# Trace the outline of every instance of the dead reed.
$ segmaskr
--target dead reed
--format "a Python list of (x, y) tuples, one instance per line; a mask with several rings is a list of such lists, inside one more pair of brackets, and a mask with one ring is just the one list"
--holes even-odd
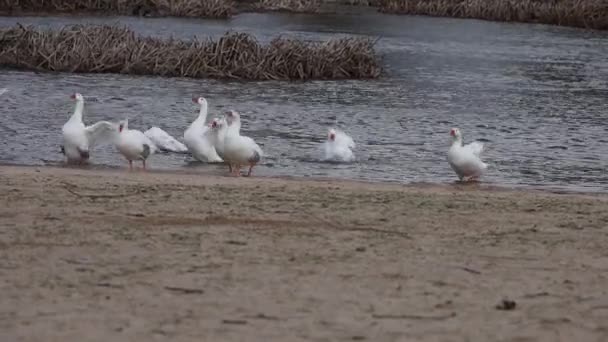
[(284, 11), (288, 12), (309, 13), (315, 13), (319, 12), (323, 1), (321, 0), (260, 0), (255, 4), (255, 8), (259, 10), (272, 11)]
[(140, 15), (159, 16), (200, 17), (225, 18), (228, 17), (233, 13), (233, 0), (0, 0), (0, 12), (11, 14), (16, 13), (63, 13), (94, 12), (100, 14)]
[(602, 0), (377, 0), (380, 10), (386, 13), (415, 14), (450, 17), (473, 18), (500, 21), (531, 22), (597, 29), (608, 29), (608, 0)]
[(139, 36), (129, 29), (109, 26), (81, 25), (67, 26), (60, 30), (44, 30), (19, 25), (0, 31), (0, 66), (28, 70), (85, 73), (111, 73), (189, 77), (198, 78), (223, 78), (253, 80), (357, 79), (379, 77), (381, 73), (380, 60), (374, 50), (374, 42), (368, 39), (356, 38), (333, 39), (325, 42), (311, 42), (281, 37), (276, 38), (268, 44), (260, 44), (253, 36), (243, 33), (230, 32), (218, 39), (184, 41), (175, 39), (163, 39)]

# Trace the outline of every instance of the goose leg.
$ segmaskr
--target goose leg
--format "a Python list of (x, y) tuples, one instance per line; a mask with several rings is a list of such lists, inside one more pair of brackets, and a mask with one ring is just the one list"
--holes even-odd
[(235, 172), (235, 176), (238, 177), (242, 176), (241, 175), (240, 170), (241, 166), (240, 164), (236, 164), (234, 168)]
[(146, 161), (147, 160), (143, 159), (143, 169), (145, 172), (146, 168)]
[(247, 174), (248, 177), (251, 176), (252, 170), (255, 165), (256, 164), (250, 164), (249, 170)]
[(132, 161), (130, 159), (129, 162), (129, 171), (133, 171)]

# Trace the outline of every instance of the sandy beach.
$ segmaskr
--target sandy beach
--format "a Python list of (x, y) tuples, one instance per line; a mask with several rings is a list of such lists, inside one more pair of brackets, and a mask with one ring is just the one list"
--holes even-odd
[(65, 168), (0, 166), (0, 299), (0, 341), (475, 341), (608, 341), (608, 196), (499, 189), (478, 185), (424, 185), (409, 186), (338, 181), (264, 178), (234, 178), (212, 175)]

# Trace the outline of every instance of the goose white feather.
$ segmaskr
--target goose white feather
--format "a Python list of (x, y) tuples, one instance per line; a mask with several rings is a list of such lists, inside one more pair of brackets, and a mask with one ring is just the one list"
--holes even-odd
[(200, 107), (199, 115), (184, 132), (184, 141), (187, 148), (195, 159), (204, 162), (222, 162), (223, 160), (218, 154), (215, 147), (216, 134), (205, 124), (208, 112), (208, 104), (205, 98), (201, 97), (197, 98), (193, 98), (193, 102), (198, 103)]
[(89, 126), (85, 126), (82, 119), (84, 107), (84, 97), (78, 93), (74, 93), (71, 97), (76, 103), (74, 112), (68, 121), (62, 127), (62, 140), (61, 150), (69, 162), (86, 162), (90, 157), (90, 149), (95, 146), (107, 143), (111, 143), (115, 137), (115, 125), (107, 121), (101, 121)]
[(351, 162), (355, 160), (355, 156), (352, 150), (356, 146), (352, 138), (342, 131), (337, 129), (332, 128), (328, 132), (327, 140), (323, 143), (324, 157), (324, 161), (343, 162)]
[(188, 148), (182, 143), (173, 137), (165, 131), (158, 127), (152, 127), (143, 133), (153, 142), (160, 151), (172, 152), (177, 153), (184, 153), (188, 151)]
[(453, 140), (451, 146), (448, 151), (448, 162), (461, 181), (479, 178), (487, 168), (487, 164), (483, 162), (480, 158), (484, 148), (483, 143), (477, 141), (463, 146), (462, 134), (458, 128), (454, 128), (449, 132)]
[(224, 150), (225, 138), (227, 130), (227, 120), (223, 117), (221, 118), (214, 118), (210, 124), (212, 135), (213, 144), (215, 148), (218, 155), (223, 159), (225, 159), (224, 154)]
[(150, 155), (155, 153), (159, 150), (154, 143), (145, 134), (138, 130), (130, 130), (128, 127), (128, 120), (122, 120), (118, 126), (118, 132), (119, 132), (116, 144), (118, 150), (129, 162), (130, 168), (132, 171), (132, 162), (136, 160), (141, 160), (143, 164), (143, 168), (146, 169), (146, 161)]
[(228, 124), (224, 141), (224, 159), (231, 165), (231, 169), (235, 176), (240, 176), (240, 169), (242, 165), (249, 165), (250, 167), (247, 175), (250, 176), (253, 168), (261, 159), (263, 156), (263, 152), (259, 145), (250, 137), (240, 135), (240, 130), (241, 126), (240, 115), (235, 111), (230, 111), (226, 113), (226, 120)]

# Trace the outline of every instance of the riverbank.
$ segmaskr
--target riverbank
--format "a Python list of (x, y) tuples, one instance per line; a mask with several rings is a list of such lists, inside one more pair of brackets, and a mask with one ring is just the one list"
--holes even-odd
[(0, 4), (0, 15), (56, 15), (60, 14), (127, 15), (154, 17), (171, 16), (227, 19), (239, 13), (277, 11), (315, 14), (351, 12), (348, 7), (372, 7), (384, 13), (412, 15), (423, 15), (460, 18), (468, 18), (498, 21), (536, 23), (604, 30), (608, 29), (608, 3), (602, 0), (565, 0), (549, 1), (527, 0), (508, 1), (498, 0), (325, 0), (216, 0), (196, 1), (192, 0), (158, 1), (133, 1), (127, 2), (115, 0), (95, 1), (86, 0), (68, 1), (8, 0)]
[(603, 340), (607, 335), (605, 248), (607, 244), (608, 202), (606, 196), (549, 194), (537, 191), (498, 190), (477, 186), (403, 186), (337, 181), (314, 181), (267, 178), (242, 178), (189, 174), (1, 166), (0, 171), (0, 235), (3, 302), (0, 322), (3, 340), (69, 340), (87, 336), (88, 341), (171, 339), (177, 341), (208, 339), (225, 341), (382, 340), (396, 339), (473, 341), (502, 340)]

